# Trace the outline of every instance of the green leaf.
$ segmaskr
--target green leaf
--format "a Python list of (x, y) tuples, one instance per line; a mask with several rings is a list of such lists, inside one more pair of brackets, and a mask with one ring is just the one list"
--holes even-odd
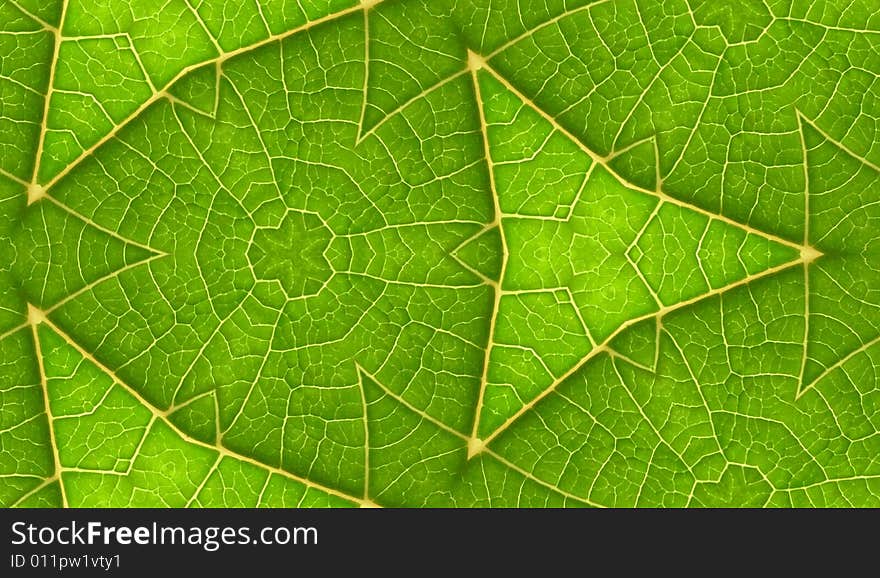
[(880, 488), (880, 150), (877, 137), (880, 11), (864, 2), (746, 2), (736, 7), (698, 0), (519, 1), (173, 0), (157, 6), (112, 0), (0, 0), (0, 376), (0, 506), (98, 506), (247, 507), (876, 506)]

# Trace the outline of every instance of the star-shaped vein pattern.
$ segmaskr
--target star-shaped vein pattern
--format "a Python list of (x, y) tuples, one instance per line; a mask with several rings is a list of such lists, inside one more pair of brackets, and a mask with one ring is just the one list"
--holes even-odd
[(539, 396), (567, 378), (594, 355), (604, 351), (621, 330), (643, 319), (663, 315), (685, 305), (800, 262), (802, 250), (798, 246), (727, 221), (653, 191), (636, 189), (615, 179), (603, 159), (599, 159), (551, 119), (542, 116), (485, 67), (477, 72), (500, 216), (500, 228), (507, 254), (500, 283), (498, 304), (492, 320), (492, 333), (481, 408), (474, 434), (481, 439), (492, 439)]

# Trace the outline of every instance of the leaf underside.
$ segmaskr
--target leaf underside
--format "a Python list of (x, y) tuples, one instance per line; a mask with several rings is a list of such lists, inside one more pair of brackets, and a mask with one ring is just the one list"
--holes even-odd
[(867, 0), (751, 0), (733, 5), (702, 0), (500, 0), (218, 0), (141, 3), (118, 0), (0, 0), (0, 382), (0, 505), (7, 507), (212, 507), (879, 506), (880, 487), (880, 7)]

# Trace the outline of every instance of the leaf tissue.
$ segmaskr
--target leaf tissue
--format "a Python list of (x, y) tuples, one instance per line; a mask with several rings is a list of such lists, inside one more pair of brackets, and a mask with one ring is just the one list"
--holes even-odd
[(880, 506), (880, 5), (869, 0), (663, 0), (166, 0), (0, 0), (0, 506), (242, 507)]

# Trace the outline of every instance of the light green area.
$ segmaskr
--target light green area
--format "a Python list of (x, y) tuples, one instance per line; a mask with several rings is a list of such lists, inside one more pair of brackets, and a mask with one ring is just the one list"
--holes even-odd
[(869, 506), (880, 504), (880, 137), (880, 9), (863, 2), (756, 0), (731, 4), (699, 0), (545, 0), (388, 0), (376, 3), (347, 0), (168, 1), (157, 5), (120, 0), (0, 1), (0, 418), (0, 506), (258, 507)]

